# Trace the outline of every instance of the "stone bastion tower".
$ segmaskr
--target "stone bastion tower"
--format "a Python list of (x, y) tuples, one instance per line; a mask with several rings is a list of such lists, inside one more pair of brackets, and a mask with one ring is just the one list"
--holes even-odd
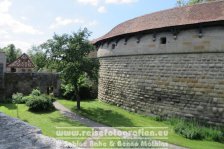
[(220, 125), (224, 125), (224, 1), (206, 3), (190, 6), (180, 7), (149, 14), (132, 19), (118, 25), (105, 35), (93, 41), (98, 50), (97, 54), (100, 61), (99, 82), (99, 87), (98, 98), (104, 101), (112, 103), (131, 111), (149, 115), (166, 116), (164, 117), (178, 116), (188, 118), (194, 118), (200, 121), (211, 124)]

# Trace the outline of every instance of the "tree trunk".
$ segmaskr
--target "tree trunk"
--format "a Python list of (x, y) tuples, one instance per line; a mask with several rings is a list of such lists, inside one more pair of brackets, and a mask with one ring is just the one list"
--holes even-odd
[(80, 110), (81, 109), (80, 102), (79, 89), (76, 85), (75, 88), (75, 93), (77, 104), (77, 110)]
[(76, 95), (77, 106), (77, 110), (80, 110), (81, 109), (80, 102), (80, 97), (78, 93)]

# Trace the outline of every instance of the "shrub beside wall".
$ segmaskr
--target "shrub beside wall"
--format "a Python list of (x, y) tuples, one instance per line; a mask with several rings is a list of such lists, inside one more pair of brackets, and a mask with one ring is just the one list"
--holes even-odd
[(39, 95), (41, 96), (31, 96), (32, 98), (27, 101), (26, 104), (29, 108), (30, 110), (35, 111), (49, 111), (54, 109), (53, 102), (53, 100), (52, 99), (47, 97), (43, 95)]
[(14, 102), (15, 103), (19, 104), (23, 104), (25, 103), (29, 108), (29, 110), (36, 111), (49, 111), (54, 109), (53, 103), (54, 101), (54, 99), (49, 96), (47, 96), (43, 94), (41, 94), (41, 92), (37, 89), (33, 89), (30, 95), (26, 96), (22, 96), (24, 95), (21, 93), (19, 93), (13, 94), (12, 98)]

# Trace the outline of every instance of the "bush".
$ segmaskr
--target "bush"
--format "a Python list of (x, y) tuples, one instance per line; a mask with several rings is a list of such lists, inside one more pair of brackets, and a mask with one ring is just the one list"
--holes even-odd
[(16, 93), (12, 95), (12, 99), (13, 103), (20, 104), (24, 104), (25, 102), (23, 99), (23, 94), (21, 93)]
[(153, 120), (161, 122), (166, 120), (166, 116), (157, 116), (153, 118), (155, 119)]
[(212, 140), (217, 142), (224, 143), (224, 131), (218, 128), (212, 128), (214, 129), (210, 128), (203, 127), (202, 130), (202, 132), (206, 139), (207, 137), (207, 140)]
[(33, 89), (31, 93), (31, 95), (38, 96), (42, 95), (41, 94), (40, 90), (36, 89)]
[(80, 86), (79, 93), (80, 97), (83, 99), (93, 99), (97, 98), (98, 90), (98, 84), (95, 80), (91, 79), (90, 78), (86, 76), (82, 76), (81, 78), (80, 76), (80, 82), (82, 82)]
[(97, 97), (98, 92), (97, 87), (93, 86), (84, 86), (80, 87), (80, 89), (79, 94), (81, 99), (96, 99)]
[(206, 139), (204, 140), (214, 141), (222, 143), (224, 143), (224, 131), (219, 128), (214, 127), (203, 126), (198, 123), (199, 122), (193, 121), (189, 121), (178, 119), (173, 118), (170, 120), (170, 124), (174, 126), (174, 130), (176, 133), (181, 135), (186, 138), (194, 140), (199, 140)]
[(180, 122), (176, 124), (174, 128), (174, 129), (176, 133), (181, 135), (185, 137), (186, 138), (196, 140), (200, 140), (204, 139), (204, 136), (202, 132), (200, 127), (199, 127), (197, 123), (193, 122), (191, 123), (181, 120), (183, 121), (178, 121)]
[[(92, 79), (91, 79), (85, 75), (84, 75), (79, 78), (79, 95), (82, 100), (85, 99), (93, 99), (97, 98), (98, 92), (98, 85), (97, 81), (96, 81)], [(71, 84), (66, 84), (64, 81), (61, 85), (61, 88), (63, 93), (63, 97), (69, 99), (75, 99), (76, 97), (74, 95), (74, 86)]]
[(49, 111), (54, 109), (53, 103), (55, 100), (56, 99), (50, 96), (40, 94), (42, 93), (37, 89), (33, 89), (33, 90), (29, 96), (23, 96), (23, 94), (21, 93), (17, 93), (12, 95), (13, 102), (18, 104), (22, 104), (26, 103), (26, 104), (29, 108), (29, 110), (36, 111)]
[(37, 96), (33, 95), (35, 96), (31, 96), (29, 100), (26, 103), (26, 104), (29, 108), (29, 110), (36, 111), (49, 111), (54, 109), (53, 102), (53, 100), (52, 99), (42, 95), (41, 96)]
[(214, 134), (213, 132), (213, 134), (212, 137), (213, 135), (212, 140), (213, 140), (217, 142), (224, 143), (224, 131), (220, 132), (218, 132)]
[(31, 99), (32, 99), (32, 96), (30, 95), (28, 96), (24, 96), (22, 99), (24, 102), (25, 103)]

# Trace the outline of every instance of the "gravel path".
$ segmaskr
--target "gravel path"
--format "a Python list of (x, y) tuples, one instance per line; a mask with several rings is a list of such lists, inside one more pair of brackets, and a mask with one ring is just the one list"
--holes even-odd
[[(68, 149), (83, 148), (88, 149), (86, 148), (91, 148), (90, 142), (100, 139), (100, 137), (90, 137), (78, 147), (77, 147), (70, 143), (65, 141), (59, 140), (42, 135), (41, 130), (37, 128), (32, 126), (27, 123), (15, 118), (10, 117), (0, 112), (0, 149)], [(57, 109), (65, 116), (71, 119), (79, 122), (84, 125), (92, 128), (96, 131), (102, 131), (121, 132), (123, 131), (95, 122), (78, 114), (74, 113), (56, 101), (54, 104), (56, 108)], [(184, 149), (184, 148), (170, 144), (169, 143), (168, 148), (173, 149)], [(122, 133), (119, 137), (127, 138), (130, 137), (130, 134), (123, 135)]]
[(63, 105), (56, 101), (55, 103), (54, 101), (54, 104), (55, 108), (61, 112), (62, 114), (71, 119), (77, 121), (82, 124), (89, 127), (107, 127), (107, 126), (96, 122), (89, 119), (78, 114), (73, 112), (69, 109), (63, 106)]
[[(71, 119), (79, 122), (84, 125), (89, 127), (94, 128), (95, 131), (104, 131), (119, 132), (123, 132), (120, 130), (116, 129), (112, 127), (107, 126), (103, 124), (101, 124), (89, 119), (78, 114), (73, 112), (69, 109), (63, 106), (63, 105), (56, 101), (54, 104), (55, 108), (60, 111), (63, 115)], [(89, 138), (78, 147), (82, 147), (81, 148), (85, 146), (85, 148), (91, 148), (90, 143), (90, 142), (101, 138), (99, 137), (91, 137)], [(178, 146), (172, 144), (168, 144), (168, 148), (171, 149), (186, 149), (186, 148)], [(130, 134), (126, 135), (122, 135), (118, 137), (121, 137), (126, 138), (130, 137)], [(115, 133), (118, 134), (120, 133)]]

